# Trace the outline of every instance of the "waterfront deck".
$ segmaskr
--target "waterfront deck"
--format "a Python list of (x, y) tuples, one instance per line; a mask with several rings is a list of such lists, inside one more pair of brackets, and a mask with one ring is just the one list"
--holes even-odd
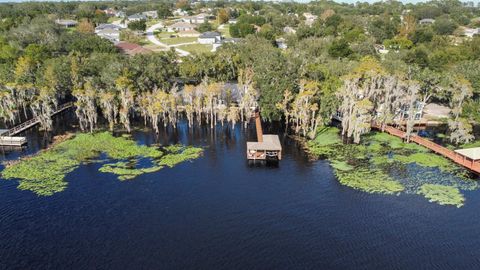
[(26, 137), (17, 137), (1, 136), (0, 134), (0, 146), (9, 146), (20, 147), (28, 143)]
[[(450, 159), (457, 164), (466, 168), (480, 175), (480, 147), (475, 148), (465, 149), (451, 150), (435, 143), (427, 139), (421, 137), (417, 135), (410, 135), (410, 141), (414, 142), (427, 148), (438, 154)], [(383, 127), (383, 129), (379, 126), (375, 124), (372, 124), (372, 127), (388, 133), (391, 135), (404, 139), (406, 139), (406, 133), (403, 131), (388, 125)]]
[(282, 147), (278, 135), (263, 135), (263, 139), (262, 142), (247, 142), (247, 159), (252, 160), (261, 160), (274, 159), (281, 160), (282, 156)]
[(278, 135), (268, 134), (263, 135), (263, 129), (262, 129), (260, 116), (258, 112), (256, 112), (253, 117), (254, 117), (255, 121), (257, 137), (257, 142), (247, 142), (247, 160), (282, 160), (282, 147)]
[[(11, 128), (12, 129), (6, 129), (0, 130), (0, 146), (22, 146), (28, 143), (26, 137), (14, 136), (40, 123), (40, 119), (36, 117)], [(50, 116), (51, 117), (68, 109), (73, 107), (73, 102), (68, 102), (59, 106)]]

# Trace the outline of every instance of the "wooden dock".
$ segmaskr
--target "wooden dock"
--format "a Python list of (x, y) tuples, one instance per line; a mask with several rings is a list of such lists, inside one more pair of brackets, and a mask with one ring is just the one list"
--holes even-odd
[(261, 119), (258, 111), (254, 115), (256, 128), (257, 138), (257, 142), (247, 142), (247, 159), (250, 160), (277, 160), (277, 161), (282, 159), (282, 147), (278, 135), (267, 134), (263, 135), (263, 130), (261, 124)]
[[(466, 168), (480, 175), (480, 148), (460, 149), (454, 151), (437, 144), (427, 139), (421, 137), (417, 135), (410, 135), (410, 141), (414, 142), (427, 148), (438, 154), (450, 159), (457, 164)], [(404, 139), (406, 139), (406, 133), (403, 131), (398, 129), (387, 125), (383, 127), (383, 130), (391, 135)], [(377, 129), (382, 130), (382, 128), (378, 125), (372, 123), (372, 127)]]
[[(12, 136), (24, 131), (40, 123), (40, 120), (36, 117), (35, 117), (14, 127), (10, 129), (5, 133), (1, 135), (5, 136)], [(63, 111), (72, 107), (73, 106), (73, 102), (68, 102), (59, 106), (56, 111), (55, 111), (49, 116), (51, 117)]]
[[(12, 128), (7, 130), (0, 131), (0, 146), (22, 146), (27, 143), (27, 138), (23, 137), (14, 136), (40, 123), (39, 118), (35, 117)], [(68, 109), (73, 107), (73, 102), (68, 102), (59, 106), (50, 116), (51, 117)]]

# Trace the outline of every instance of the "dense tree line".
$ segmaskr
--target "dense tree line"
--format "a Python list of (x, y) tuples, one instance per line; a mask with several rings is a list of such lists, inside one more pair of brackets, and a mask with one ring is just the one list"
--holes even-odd
[[(76, 111), (82, 130), (94, 130), (101, 115), (107, 120), (112, 129), (117, 123), (130, 130), (130, 117), (140, 116), (157, 131), (160, 123), (175, 126), (181, 114), (186, 117), (190, 125), (204, 122), (212, 126), (216, 123), (247, 121), (253, 107), (260, 106), (263, 119), (270, 121), (282, 120), (297, 134), (312, 138), (320, 126), (327, 125), (338, 110), (343, 116), (343, 134), (356, 142), (370, 130), (371, 122), (404, 126), (408, 134), (412, 133), (416, 105), (433, 101), (451, 107), (452, 113), (449, 123), (451, 141), (459, 143), (471, 140), (472, 126), (480, 121), (480, 37), (465, 38), (457, 33), (459, 26), (479, 27), (480, 10), (456, 1), (434, 1), (415, 5), (396, 2), (344, 4), (322, 1), (306, 4), (293, 3), (271, 4), (256, 2), (209, 2), (192, 5), (185, 1), (157, 3), (106, 2), (96, 3), (33, 3), (4, 5), (0, 12), (4, 18), (0, 24), (0, 118), (9, 125), (31, 115), (39, 116), (45, 129), (51, 128), (49, 115), (61, 102), (72, 99), (76, 101)], [(238, 23), (229, 27), (232, 36), (245, 38), (241, 43), (224, 45), (215, 53), (195, 54), (178, 60), (173, 51), (128, 57), (119, 53), (113, 44), (86, 31), (69, 31), (54, 24), (54, 18), (83, 18), (94, 24), (104, 20), (97, 10), (111, 6), (132, 13), (154, 9), (162, 10), (159, 17), (167, 17), (174, 6), (194, 13), (207, 6), (217, 15), (222, 14), (222, 22), (236, 18)], [(225, 89), (225, 82), (237, 81), (244, 92), (239, 101), (233, 102), (228, 96), (230, 89)], [(285, 36), (289, 49), (283, 50), (276, 47), (274, 40)], [(310, 26), (305, 23), (304, 12), (309, 12), (319, 17)], [(419, 19), (436, 19), (433, 24), (419, 25)], [(285, 34), (283, 29), (288, 26), (296, 29), (296, 33)], [(389, 52), (383, 55), (377, 51), (380, 44)], [(214, 26), (205, 24), (202, 29), (209, 30)]]

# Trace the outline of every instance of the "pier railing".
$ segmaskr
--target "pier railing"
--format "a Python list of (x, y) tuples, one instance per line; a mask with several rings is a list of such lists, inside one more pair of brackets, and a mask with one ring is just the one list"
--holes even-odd
[[(425, 147), (433, 151), (434, 152), (452, 160), (454, 162), (475, 172), (480, 174), (480, 163), (475, 161), (452, 150), (437, 144), (427, 139), (421, 137), (417, 135), (411, 135), (409, 140)], [(381, 130), (399, 138), (406, 139), (406, 133), (403, 131), (388, 125), (381, 126), (375, 123), (372, 123), (372, 127)]]
[[(40, 121), (38, 117), (35, 117), (20, 124), (8, 130), (9, 131), (3, 134), (5, 136), (12, 136), (17, 134), (39, 123)], [(49, 116), (51, 117), (73, 106), (73, 102), (67, 102), (57, 107), (57, 109)]]

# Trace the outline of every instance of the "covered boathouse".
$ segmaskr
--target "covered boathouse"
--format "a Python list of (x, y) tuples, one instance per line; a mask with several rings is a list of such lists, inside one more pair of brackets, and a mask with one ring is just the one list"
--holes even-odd
[(254, 115), (256, 128), (257, 138), (257, 142), (247, 142), (247, 160), (282, 160), (282, 147), (278, 135), (269, 134), (263, 135), (260, 116), (258, 110)]

